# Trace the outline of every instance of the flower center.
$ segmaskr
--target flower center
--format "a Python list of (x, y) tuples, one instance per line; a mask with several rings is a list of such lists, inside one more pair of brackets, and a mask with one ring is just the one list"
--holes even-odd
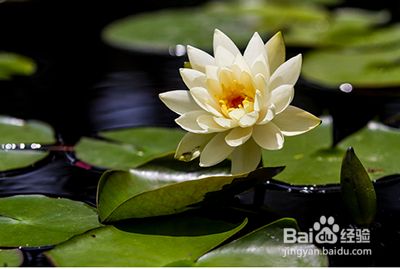
[(247, 94), (248, 92), (244, 86), (236, 80), (233, 80), (228, 87), (223, 84), (222, 85), (223, 94), (218, 99), (219, 104), (223, 113), (227, 117), (229, 113), (235, 109), (243, 109), (247, 112), (251, 112), (253, 109), (253, 103), (254, 101), (252, 97)]
[(227, 100), (228, 102), (228, 107), (231, 108), (238, 108), (243, 106), (243, 104), (242, 104), (245, 99), (245, 97), (243, 96), (236, 96), (232, 98)]

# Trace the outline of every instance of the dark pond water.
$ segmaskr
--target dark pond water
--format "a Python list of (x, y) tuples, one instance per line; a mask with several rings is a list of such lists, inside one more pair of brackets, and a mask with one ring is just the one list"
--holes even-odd
[[(112, 49), (101, 43), (99, 36), (101, 28), (112, 20), (136, 12), (174, 5), (179, 5), (180, 1), (146, 1), (143, 5), (129, 4), (119, 1), (112, 5), (100, 4), (96, 5), (68, 3), (64, 1), (56, 4), (51, 1), (31, 1), (24, 3), (0, 3), (0, 18), (1, 50), (12, 50), (32, 57), (39, 63), (39, 70), (33, 77), (16, 79), (10, 82), (0, 81), (0, 113), (28, 119), (34, 118), (48, 122), (55, 128), (60, 142), (71, 146), (81, 137), (95, 134), (98, 130), (145, 125), (160, 126), (173, 126), (176, 115), (161, 105), (157, 96), (159, 92), (184, 88), (177, 70), (183, 65), (184, 58), (143, 55)], [(252, 219), (255, 226), (280, 217), (295, 217), (302, 228), (307, 230), (321, 215), (332, 215), (343, 225), (348, 223), (340, 203), (340, 194), (335, 186), (324, 188), (295, 188), (272, 181), (235, 198), (234, 203), (242, 208), (244, 213)], [(96, 184), (102, 172), (77, 165), (73, 156), (63, 153), (53, 153), (50, 157), (30, 168), (0, 174), (0, 196), (19, 194), (41, 193), (46, 195), (67, 197), (95, 204)], [(378, 116), (385, 123), (399, 127), (399, 96), (388, 100), (382, 97), (356, 96), (338, 91), (314, 91), (306, 81), (300, 81), (293, 104), (304, 108), (317, 115), (327, 111), (335, 116), (335, 138), (336, 142), (363, 125), (372, 118)], [(388, 266), (399, 265), (396, 258), (400, 237), (400, 179), (393, 178), (376, 183), (379, 209), (376, 222), (373, 226), (371, 247), (374, 255), (368, 257), (332, 256), (330, 260), (332, 266)], [(44, 249), (27, 249), (25, 253), (25, 266), (45, 266), (50, 265), (41, 254)], [(359, 124), (349, 125), (350, 120)], [(190, 1), (191, 5), (202, 1)]]

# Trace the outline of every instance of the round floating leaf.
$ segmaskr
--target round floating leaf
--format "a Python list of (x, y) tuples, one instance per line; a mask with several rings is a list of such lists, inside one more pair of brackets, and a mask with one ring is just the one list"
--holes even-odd
[(107, 26), (103, 32), (103, 37), (106, 42), (114, 46), (125, 49), (167, 54), (172, 53), (180, 56), (185, 53), (185, 49), (181, 45), (190, 45), (210, 50), (212, 46), (211, 38), (215, 28), (222, 30), (232, 38), (239, 47), (245, 47), (252, 34), (257, 31), (261, 34), (274, 33), (291, 25), (314, 23), (324, 20), (327, 16), (326, 11), (313, 5), (289, 1), (283, 3), (278, 1), (261, 1), (248, 6), (245, 1), (227, 1), (220, 3), (212, 3), (200, 7), (188, 9), (173, 9), (141, 14), (119, 20)]
[(90, 138), (82, 138), (75, 147), (77, 158), (90, 164), (99, 167), (111, 169), (119, 169), (123, 170), (139, 166), (155, 158), (167, 155), (174, 152), (179, 142), (185, 133), (179, 129), (166, 128), (146, 127), (144, 128), (133, 128), (102, 132), (98, 135), (109, 140), (101, 140)]
[[(400, 86), (400, 67), (399, 63), (400, 57), (400, 47), (388, 49), (376, 50), (322, 50), (316, 51), (306, 54), (304, 61), (302, 73), (305, 79), (323, 86), (337, 88), (343, 83), (350, 83), (354, 86), (360, 88), (377, 88), (376, 91), (379, 92), (379, 88)], [(399, 92), (397, 88), (393, 91)]]
[(55, 143), (55, 137), (53, 129), (49, 125), (39, 121), (31, 120), (27, 121), (6, 116), (0, 116), (0, 144), (13, 143), (29, 143), (50, 144)]
[(4, 80), (11, 79), (15, 75), (19, 75), (28, 76), (33, 74), (36, 70), (36, 65), (32, 59), (14, 53), (6, 52), (0, 52), (0, 80)]
[[(350, 8), (340, 8), (331, 13), (329, 19), (320, 22), (317, 28), (314, 24), (302, 25), (293, 25), (285, 35), (285, 43), (290, 46), (317, 47), (337, 46), (341, 47), (348, 46), (354, 43), (359, 44), (373, 32), (372, 27), (387, 22), (390, 18), (390, 13), (387, 11), (372, 11)], [(363, 43), (364, 46), (371, 46), (367, 43)], [(383, 36), (379, 39), (383, 41)], [(385, 37), (390, 38), (387, 34)]]
[(150, 266), (154, 267), (165, 266), (187, 266), (193, 264), (196, 259), (208, 251), (212, 249), (239, 231), (246, 225), (247, 220), (239, 224), (235, 224), (195, 217), (179, 216), (165, 218), (137, 220), (116, 226), (108, 226), (85, 233), (57, 246), (46, 254), (56, 266), (80, 267), (95, 266), (117, 267), (121, 266), (140, 267)]
[[(246, 175), (239, 175), (233, 176), (229, 175), (230, 166), (228, 162), (209, 168), (200, 168), (197, 160), (187, 163), (175, 160), (170, 157), (153, 161), (137, 169), (132, 169), (129, 171), (110, 171), (105, 173), (100, 180), (98, 190), (98, 207), (100, 220), (104, 222), (108, 222), (131, 218), (137, 218), (172, 214), (184, 211), (203, 201), (208, 193), (219, 191), (231, 183), (250, 182), (266, 180), (280, 171), (279, 169), (269, 168), (258, 170), (246, 177)], [(249, 188), (252, 186), (244, 185), (243, 188)]]
[[(311, 244), (294, 244), (284, 243), (284, 228), (293, 228), (297, 230), (297, 223), (292, 219), (282, 219), (260, 228), (257, 230), (234, 241), (212, 251), (199, 258), (196, 264), (197, 266), (216, 267), (224, 266), (225, 267), (317, 267), (328, 266), (328, 256), (315, 254), (318, 250), (317, 247)], [(298, 253), (307, 254), (300, 257)]]
[(285, 170), (275, 178), (290, 184), (299, 185), (313, 185), (338, 184), (340, 181), (341, 162), (347, 148), (352, 147), (356, 149), (360, 160), (366, 168), (371, 179), (375, 180), (384, 176), (394, 174), (400, 174), (400, 170), (396, 156), (400, 156), (400, 132), (393, 129), (386, 128), (378, 124), (373, 123), (345, 139), (335, 148), (330, 148), (331, 142), (331, 124), (325, 122), (320, 126), (305, 134), (292, 137), (285, 137), (285, 143), (283, 149), (279, 151), (263, 151), (263, 161), (265, 166), (286, 166)]
[(359, 36), (351, 42), (345, 45), (348, 47), (363, 48), (373, 48), (385, 50), (388, 48), (396, 47), (400, 41), (400, 24), (395, 24), (386, 27), (368, 31), (366, 34)]
[(22, 195), (4, 198), (0, 198), (0, 247), (31, 247), (53, 245), (65, 241), (73, 236), (101, 226), (98, 221), (98, 217), (95, 209), (81, 202), (73, 201), (68, 199), (52, 198), (40, 195)]
[[(47, 124), (35, 120), (27, 121), (5, 116), (0, 116), (0, 171), (4, 171), (14, 169), (26, 167), (33, 164), (49, 155), (48, 152), (40, 151), (27, 150), (31, 143), (44, 144), (52, 144), (56, 142), (53, 129)], [(13, 148), (17, 148), (21, 149), (24, 148), (24, 150), (18, 150)]]
[(3, 267), (18, 267), (22, 265), (23, 261), (23, 255), (21, 251), (17, 249), (0, 249), (0, 266)]

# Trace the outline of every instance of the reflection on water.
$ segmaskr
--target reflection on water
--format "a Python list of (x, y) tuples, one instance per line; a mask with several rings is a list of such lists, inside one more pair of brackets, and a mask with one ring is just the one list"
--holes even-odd
[(165, 107), (158, 98), (158, 93), (162, 91), (160, 86), (154, 85), (145, 73), (138, 72), (127, 71), (108, 74), (105, 79), (95, 86), (95, 94), (89, 104), (89, 117), (92, 130), (100, 130), (133, 126), (149, 125), (158, 126), (174, 126), (174, 119), (176, 115)]
[(87, 171), (71, 165), (67, 159), (62, 154), (55, 157), (55, 160), (36, 168), (31, 169), (27, 172), (22, 174), (9, 176), (2, 175), (0, 178), (0, 196), (7, 196), (17, 194), (30, 194), (37, 193), (57, 197), (66, 197), (87, 202), (95, 205), (96, 188), (100, 173), (92, 171)]

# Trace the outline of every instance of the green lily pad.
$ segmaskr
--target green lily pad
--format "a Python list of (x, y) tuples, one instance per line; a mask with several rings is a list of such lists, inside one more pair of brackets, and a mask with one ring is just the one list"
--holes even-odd
[[(315, 254), (319, 251), (315, 245), (309, 244), (294, 244), (284, 243), (283, 232), (283, 228), (291, 228), (298, 229), (296, 221), (292, 219), (281, 219), (258, 229), (234, 241), (212, 251), (199, 258), (196, 264), (197, 266), (216, 267), (224, 266), (225, 267), (317, 267), (328, 266), (328, 260), (327, 256)], [(307, 255), (300, 257), (297, 253), (307, 253)]]
[[(49, 155), (49, 152), (41, 151), (28, 150), (30, 144), (34, 143), (41, 144), (52, 144), (56, 142), (53, 129), (47, 124), (35, 120), (27, 121), (5, 116), (0, 116), (0, 171), (4, 171), (14, 169), (26, 167), (33, 164)], [(23, 150), (13, 149), (14, 147), (19, 148), (26, 148)]]
[[(337, 5), (343, 2), (343, 0), (305, 0), (301, 2), (304, 3), (315, 4), (328, 5)], [(296, 0), (274, 0), (277, 2), (286, 2), (295, 3), (299, 4), (300, 3)]]
[(365, 88), (376, 88), (393, 87), (400, 85), (400, 68), (398, 64), (400, 53), (400, 48), (385, 50), (322, 50), (312, 52), (306, 55), (303, 67), (303, 75), (307, 80), (315, 82), (324, 86), (337, 88), (341, 83), (351, 83), (354, 87)]
[(382, 49), (382, 50), (394, 48), (399, 44), (400, 40), (400, 24), (394, 24), (389, 26), (381, 28), (376, 29), (367, 33), (369, 34), (362, 35), (347, 44), (346, 47), (351, 47), (365, 49)]
[(32, 247), (52, 245), (65, 241), (75, 235), (80, 234), (100, 226), (95, 209), (81, 202), (73, 201), (68, 199), (56, 198), (51, 198), (40, 195), (21, 195), (4, 198), (0, 198), (0, 247)]
[[(343, 47), (348, 46), (354, 43), (360, 45), (362, 44), (361, 41), (366, 39), (366, 37), (370, 36), (374, 26), (380, 25), (390, 20), (390, 14), (387, 10), (379, 11), (372, 11), (350, 8), (341, 8), (333, 11), (329, 17), (329, 19), (321, 21), (316, 28), (316, 24), (298, 25), (294, 25), (288, 29), (287, 33), (285, 33), (285, 43), (290, 46), (315, 47), (328, 47), (332, 46)], [(389, 38), (389, 35), (380, 36), (381, 43), (385, 38)], [(371, 46), (367, 43), (363, 43), (364, 46)]]
[(18, 267), (22, 265), (23, 261), (23, 255), (21, 251), (17, 249), (0, 249), (0, 266), (3, 267)]
[(0, 80), (7, 80), (12, 78), (12, 76), (19, 75), (24, 76), (28, 76), (33, 74), (36, 70), (36, 66), (35, 62), (31, 59), (27, 57), (13, 53), (9, 52), (0, 52)]
[(169, 128), (144, 127), (142, 128), (132, 128), (110, 131), (100, 132), (99, 136), (109, 140), (102, 140), (90, 138), (82, 138), (75, 147), (75, 151), (77, 158), (92, 165), (103, 168), (124, 170), (137, 167), (155, 158), (167, 155), (174, 151), (184, 134), (181, 130)]
[[(257, 170), (248, 176), (244, 175), (230, 176), (229, 171), (230, 167), (229, 162), (225, 162), (219, 165), (208, 168), (200, 168), (197, 160), (187, 163), (175, 160), (170, 157), (155, 160), (137, 169), (132, 169), (129, 171), (110, 171), (105, 173), (100, 180), (98, 190), (98, 209), (101, 222), (109, 222), (131, 218), (137, 218), (173, 214), (188, 210), (204, 200), (208, 193), (219, 191), (233, 183), (262, 181), (270, 178), (280, 171), (273, 168), (265, 168), (261, 170)], [(250, 188), (251, 186), (246, 185), (242, 188)]]
[[(212, 3), (199, 7), (187, 9), (172, 9), (140, 14), (118, 20), (107, 26), (103, 32), (103, 38), (108, 44), (123, 49), (165, 54), (173, 53), (181, 57), (185, 52), (184, 47), (175, 45), (191, 45), (210, 51), (212, 47), (212, 37), (214, 29), (218, 28), (231, 37), (239, 47), (245, 47), (253, 33), (257, 31), (263, 36), (267, 34), (273, 34), (292, 25), (301, 24), (310, 24), (322, 21), (327, 18), (327, 11), (309, 3), (303, 4), (298, 2), (262, 1), (248, 5), (246, 1), (228, 1)], [(153, 34), (155, 29), (158, 34)]]
[(187, 266), (193, 264), (198, 257), (217, 246), (246, 226), (247, 220), (238, 224), (233, 224), (221, 221), (207, 219), (198, 217), (176, 216), (165, 218), (137, 220), (117, 226), (108, 226), (85, 233), (57, 246), (52, 250), (46, 253), (55, 266), (77, 266), (81, 267), (92, 266), (97, 266), (117, 267), (121, 266), (140, 267), (150, 266), (154, 267), (167, 266)]
[(285, 143), (283, 149), (279, 151), (263, 151), (263, 162), (265, 166), (286, 166), (283, 172), (276, 176), (276, 179), (290, 184), (299, 185), (313, 185), (338, 184), (340, 181), (340, 172), (342, 159), (348, 147), (353, 147), (357, 152), (360, 160), (366, 168), (372, 181), (387, 175), (396, 174), (400, 174), (400, 170), (396, 156), (400, 156), (400, 132), (394, 129), (386, 128), (376, 123), (370, 124), (366, 127), (343, 140), (336, 148), (330, 148), (331, 144), (331, 124), (325, 121), (322, 125), (311, 131), (302, 135), (291, 137), (285, 137)]
[(318, 50), (305, 55), (302, 73), (305, 79), (324, 86), (338, 88), (341, 83), (351, 83), (354, 87), (363, 88), (375, 88), (379, 93), (379, 88), (400, 86), (400, 65), (398, 64), (400, 59), (400, 47), (391, 49), (379, 50)]

